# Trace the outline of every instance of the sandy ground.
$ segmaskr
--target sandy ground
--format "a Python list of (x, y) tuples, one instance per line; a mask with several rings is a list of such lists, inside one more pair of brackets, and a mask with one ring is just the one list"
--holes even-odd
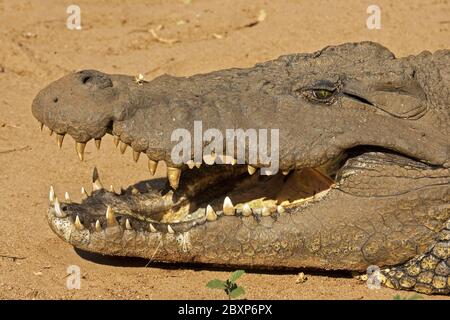
[[(47, 209), (49, 184), (53, 184), (58, 195), (68, 190), (74, 200), (79, 200), (80, 185), (89, 186), (93, 165), (99, 168), (103, 181), (116, 187), (148, 178), (145, 160), (135, 164), (129, 151), (123, 157), (115, 150), (111, 138), (104, 139), (101, 152), (96, 151), (92, 143), (87, 146), (85, 162), (78, 162), (71, 139), (67, 138), (61, 151), (57, 148), (54, 137), (40, 131), (30, 111), (31, 101), (39, 90), (48, 83), (72, 71), (87, 68), (99, 69), (109, 73), (144, 74), (148, 80), (160, 74), (187, 75), (231, 67), (245, 67), (286, 53), (315, 51), (327, 45), (351, 41), (369, 40), (381, 42), (399, 56), (450, 47), (450, 0), (417, 1), (377, 1), (382, 13), (382, 30), (366, 29), (367, 7), (374, 1), (225, 1), (221, 0), (149, 1), (153, 4), (142, 5), (140, 1), (80, 1), (83, 30), (71, 31), (65, 27), (67, 6), (73, 1), (0, 1), (0, 255), (16, 256), (22, 259), (0, 258), (0, 298), (37, 299), (123, 298), (128, 299), (210, 299), (223, 298), (222, 293), (205, 288), (205, 283), (212, 278), (226, 278), (230, 270), (200, 270), (179, 266), (145, 266), (147, 261), (131, 259), (84, 257), (54, 235), (47, 225), (44, 215)], [(397, 292), (388, 289), (370, 290), (356, 279), (331, 275), (307, 274), (308, 282), (296, 285), (297, 274), (247, 273), (240, 282), (246, 289), (248, 299), (391, 299)], [(81, 290), (66, 290), (66, 270), (69, 265), (77, 265), (82, 269)], [(148, 30), (153, 28), (161, 38), (177, 41), (171, 44), (157, 41)], [(262, 9), (266, 14), (265, 20), (252, 27)], [(399, 292), (403, 296), (409, 296), (409, 292)]]

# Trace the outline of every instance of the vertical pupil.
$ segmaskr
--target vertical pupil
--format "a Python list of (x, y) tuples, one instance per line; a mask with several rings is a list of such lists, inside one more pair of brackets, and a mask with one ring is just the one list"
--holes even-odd
[(318, 97), (321, 98), (327, 98), (329, 96), (329, 92), (326, 90), (318, 90)]

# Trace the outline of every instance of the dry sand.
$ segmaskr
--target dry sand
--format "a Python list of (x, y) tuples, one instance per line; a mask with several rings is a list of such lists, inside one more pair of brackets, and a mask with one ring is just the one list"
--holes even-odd
[[(450, 47), (450, 0), (417, 1), (377, 1), (382, 11), (381, 30), (366, 29), (367, 8), (373, 1), (230, 1), (206, 0), (178, 1), (147, 1), (153, 3), (144, 5), (139, 1), (79, 1), (82, 17), (82, 31), (70, 31), (65, 27), (67, 7), (72, 1), (0, 1), (0, 214), (0, 255), (18, 256), (24, 259), (0, 258), (0, 298), (29, 299), (93, 299), (97, 298), (154, 299), (210, 299), (223, 298), (222, 293), (205, 288), (205, 283), (214, 277), (225, 278), (230, 270), (196, 270), (178, 265), (144, 267), (146, 260), (109, 258), (101, 259), (84, 258), (50, 231), (45, 218), (49, 185), (53, 184), (59, 195), (68, 190), (75, 200), (79, 200), (80, 185), (88, 186), (93, 166), (98, 166), (104, 182), (118, 186), (149, 178), (144, 160), (135, 165), (129, 151), (123, 156), (113, 148), (112, 138), (104, 139), (101, 152), (96, 151), (92, 142), (86, 148), (86, 161), (80, 162), (76, 156), (72, 140), (67, 138), (61, 151), (57, 148), (54, 136), (39, 132), (37, 123), (30, 113), (31, 102), (37, 92), (47, 84), (71, 71), (92, 68), (111, 73), (144, 74), (148, 80), (160, 74), (187, 75), (232, 67), (245, 67), (289, 53), (315, 51), (327, 45), (351, 41), (371, 40), (379, 42), (391, 49), (397, 56), (416, 54), (423, 50), (433, 51)], [(247, 273), (240, 282), (247, 289), (247, 299), (391, 299), (397, 292), (389, 289), (371, 290), (352, 277), (343, 278), (332, 275), (308, 275), (308, 282), (296, 284), (296, 274)], [(66, 290), (66, 268), (70, 265), (79, 265), (83, 276), (80, 290)], [(148, 29), (154, 29), (162, 39), (177, 40), (173, 44), (157, 41)], [(265, 20), (251, 27), (262, 9), (266, 14)], [(400, 292), (404, 297), (412, 293)]]

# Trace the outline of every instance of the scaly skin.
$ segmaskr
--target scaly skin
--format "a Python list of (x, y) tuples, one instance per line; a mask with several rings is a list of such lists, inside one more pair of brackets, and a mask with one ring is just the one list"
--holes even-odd
[[(184, 78), (165, 76), (140, 84), (130, 76), (110, 75), (90, 70), (71, 74), (51, 84), (36, 96), (32, 110), (38, 120), (60, 135), (68, 134), (81, 144), (111, 133), (138, 152), (146, 153), (150, 160), (165, 160), (169, 167), (182, 169), (180, 185), (169, 202), (186, 197), (191, 201), (201, 202), (202, 194), (189, 195), (188, 186), (199, 177), (190, 175), (185, 165), (175, 165), (169, 155), (174, 144), (170, 138), (174, 129), (185, 128), (192, 131), (194, 120), (203, 120), (203, 129), (216, 128), (224, 132), (228, 128), (280, 129), (280, 170), (289, 170), (318, 167), (344, 159), (338, 166), (334, 186), (305, 203), (292, 205), (277, 214), (255, 218), (241, 215), (221, 216), (215, 221), (206, 221), (204, 216), (182, 223), (167, 224), (154, 222), (152, 214), (169, 189), (152, 185), (138, 193), (129, 190), (120, 196), (102, 189), (96, 191), (81, 204), (62, 204), (63, 212), (53, 203), (48, 213), (49, 224), (58, 236), (78, 248), (103, 254), (144, 257), (157, 261), (206, 263), (271, 268), (296, 267), (362, 271), (372, 264), (389, 270), (383, 272), (384, 283), (391, 287), (430, 293), (448, 294), (450, 290), (450, 161), (449, 157), (450, 143), (450, 51), (446, 50), (398, 59), (387, 49), (377, 44), (366, 42), (326, 48), (316, 53), (284, 56), (248, 69), (230, 69)], [(333, 93), (330, 98), (319, 100), (314, 96), (320, 88)], [(106, 206), (114, 207), (116, 219), (105, 219)], [(264, 167), (263, 163), (251, 163), (256, 167)], [(126, 228), (126, 218), (131, 222), (131, 228)], [(74, 222), (77, 215), (82, 226)], [(155, 231), (148, 228), (150, 220)]]

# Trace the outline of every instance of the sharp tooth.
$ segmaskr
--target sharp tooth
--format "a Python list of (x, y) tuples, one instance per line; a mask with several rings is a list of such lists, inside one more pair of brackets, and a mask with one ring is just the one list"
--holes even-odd
[(43, 130), (44, 124), (40, 122), (39, 121), (39, 126), (41, 132)]
[(83, 186), (82, 188), (81, 186), (81, 194), (84, 196), (89, 197), (89, 195)]
[(281, 214), (285, 212), (285, 208), (283, 206), (279, 205), (277, 207), (277, 211), (280, 215)]
[(131, 189), (132, 194), (135, 195), (140, 194), (140, 191), (134, 186), (132, 186)]
[(125, 226), (127, 230), (131, 230), (131, 228), (132, 230), (131, 225), (128, 219), (126, 219)]
[(54, 202), (55, 198), (55, 194), (53, 186), (50, 186), (49, 196), (49, 200), (52, 204)]
[(113, 139), (114, 144), (117, 149), (118, 146), (120, 141), (118, 136), (114, 136)]
[(69, 203), (71, 202), (70, 196), (68, 192), (65, 192), (65, 201)]
[(181, 172), (181, 170), (177, 168), (171, 167), (167, 167), (167, 175), (169, 182), (170, 186), (174, 189), (177, 189), (179, 184)]
[(56, 134), (56, 139), (58, 147), (61, 148), (63, 143), (64, 137), (66, 135), (62, 134)]
[(94, 166), (93, 175), (93, 180), (92, 188), (93, 186), (93, 191), (95, 191), (103, 189), (103, 186), (100, 180), (97, 168), (95, 167)]
[(103, 189), (103, 187), (100, 181), (98, 180), (96, 180), (92, 185), (93, 191), (97, 191)]
[(256, 172), (257, 169), (254, 167), (250, 165), (248, 165), (248, 172), (251, 176), (252, 175)]
[(155, 174), (157, 168), (158, 162), (154, 161), (150, 159), (148, 161), (148, 167), (149, 171), (152, 176)]
[(153, 233), (157, 232), (156, 228), (150, 223), (149, 226), (149, 230)]
[(231, 166), (232, 164), (233, 166), (236, 165), (237, 161), (235, 158), (232, 158), (231, 162)]
[(133, 150), (133, 159), (136, 163), (137, 162), (140, 156), (140, 152), (138, 151)]
[(206, 209), (206, 220), (209, 221), (213, 221), (217, 220), (217, 215), (213, 209), (209, 204)]
[(186, 163), (189, 168), (189, 169), (193, 169), (195, 166), (195, 164), (193, 160), (188, 160)]
[(95, 227), (96, 231), (100, 232), (101, 231), (102, 231), (101, 225), (99, 221), (100, 220), (96, 220)]
[(111, 193), (115, 193), (115, 191), (113, 185), (110, 185), (109, 189)]
[(248, 216), (252, 215), (252, 210), (248, 203), (245, 203), (242, 208), (242, 215), (244, 216)]
[(77, 214), (75, 221), (74, 225), (75, 224), (76, 229), (81, 230), (85, 229), (84, 228), (84, 227), (81, 223), (78, 215)]
[(121, 153), (124, 154), (126, 150), (128, 145), (125, 143), (121, 141), (120, 140), (119, 148)]
[(174, 231), (170, 225), (167, 225), (167, 229), (168, 233), (173, 234), (174, 232)]
[(84, 143), (76, 142), (76, 151), (78, 156), (81, 161), (85, 160), (84, 159), (84, 152), (86, 144), (87, 143)]
[(62, 218), (66, 216), (66, 214), (62, 212), (60, 204), (58, 199), (55, 195), (54, 206), (54, 207), (56, 214), (57, 217)]
[(267, 207), (263, 207), (262, 210), (261, 215), (264, 216), (270, 216), (271, 214), (271, 212), (269, 208)]
[(199, 163), (195, 163), (195, 167), (199, 169), (201, 166), (201, 162)]
[(106, 212), (107, 227), (108, 226), (113, 226), (117, 225), (117, 221), (116, 220), (115, 215), (111, 207), (109, 206), (108, 205)]
[(100, 151), (101, 143), (101, 138), (98, 138), (93, 141), (95, 141), (95, 145), (98, 151), (99, 149)]
[(229, 215), (227, 216), (233, 215), (235, 214), (235, 210), (230, 198), (227, 196), (224, 200), (223, 207), (223, 211), (224, 215)]
[(213, 165), (216, 159), (216, 157), (215, 153), (213, 153), (209, 155), (204, 155), (203, 158), (203, 162), (208, 165)]
[(291, 170), (283, 170), (282, 173), (284, 175), (288, 175), (290, 171)]

